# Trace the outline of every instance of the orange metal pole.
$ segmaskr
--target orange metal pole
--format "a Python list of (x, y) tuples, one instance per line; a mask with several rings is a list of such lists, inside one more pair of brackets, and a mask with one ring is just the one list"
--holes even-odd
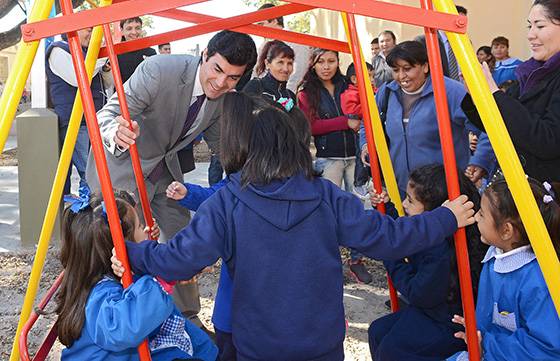
[[(430, 71), (433, 87), (441, 145), (449, 197), (451, 199), (457, 198), (460, 194), (456, 160), (451, 129), (448, 104), (445, 87), (440, 50), (438, 43), (437, 33), (435, 29), (426, 27), (425, 32)], [(461, 228), (454, 235), (462, 304), (466, 325), (467, 343), (470, 361), (480, 360), (480, 352), (478, 342), (474, 302), (472, 291), (472, 284), (468, 254), (465, 229)], [(421, 0), (422, 7), (426, 9), (432, 9), (432, 0)]]
[[(185, 28), (128, 41), (115, 45), (115, 50), (117, 54), (123, 53), (146, 47), (195, 36), (225, 29), (229, 29), (251, 24), (278, 16), (278, 14), (295, 13), (310, 9), (302, 5), (292, 4), (287, 4), (279, 6), (252, 12), (227, 18), (219, 18)], [(100, 57), (106, 56), (106, 51), (104, 47), (100, 51)], [(258, 27), (256, 24), (252, 26)], [(278, 29), (279, 32), (283, 30)]]
[[(91, 143), (91, 150), (94, 154), (94, 158), (98, 175), (100, 179), (101, 190), (106, 206), (109, 226), (118, 258), (122, 261), (125, 269), (122, 279), (123, 285), (125, 288), (132, 284), (132, 276), (129, 265), (125, 243), (116, 204), (112, 185), (109, 172), (106, 161), (100, 133), (98, 126), (95, 109), (90, 86), (84, 62), (84, 58), (81, 45), (78, 36), (76, 32), (71, 32), (67, 34), (78, 85), (84, 108), (84, 112)], [(138, 348), (140, 360), (145, 361), (151, 360), (148, 344), (145, 340)], [(71, 0), (60, 0), (63, 15), (71, 14), (73, 11)]]
[[(103, 29), (110, 62), (116, 90), (123, 118), (127, 120), (129, 124), (129, 127), (132, 131), (132, 123), (121, 76), (117, 56), (114, 50), (112, 36), (109, 24), (104, 24)], [(140, 160), (136, 144), (132, 144), (129, 150), (131, 158), (133, 170), (135, 177), (143, 213), (146, 224), (150, 229), (154, 226), (153, 218), (150, 206)], [(150, 236), (153, 240), (153, 236), (150, 233)]]
[[(348, 43), (340, 41), (303, 33), (251, 24), (232, 27), (228, 29), (232, 31), (254, 35), (290, 42), (342, 52), (349, 53)], [(158, 16), (198, 24), (214, 20), (223, 19), (218, 17), (177, 9), (172, 9), (152, 14)], [(287, 11), (278, 12), (278, 16), (289, 15)], [(287, 5), (282, 5), (275, 8), (281, 8)], [(138, 44), (135, 47), (141, 48)]]
[[(358, 38), (354, 15), (352, 14), (344, 13), (348, 26), (354, 64), (356, 72), (356, 76), (358, 83), (360, 102), (363, 115), (363, 120), (365, 128), (365, 133), (367, 140), (368, 151), (370, 156), (370, 169), (376, 192), (381, 192), (382, 188), (382, 184), (381, 173), (371, 125), (371, 115), (369, 111), (366, 89), (366, 85), (362, 66), (361, 51), (359, 47)], [(387, 276), (392, 311), (395, 312), (398, 310), (398, 298), (397, 293), (388, 274)], [(378, 212), (385, 214), (386, 210), (384, 203), (380, 203), (377, 207)]]

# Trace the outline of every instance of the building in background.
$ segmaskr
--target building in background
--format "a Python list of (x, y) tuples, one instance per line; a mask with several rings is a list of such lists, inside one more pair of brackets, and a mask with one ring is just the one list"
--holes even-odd
[[(457, 0), (455, 4), (464, 6), (468, 11), (468, 34), (475, 50), (482, 45), (490, 45), (493, 38), (499, 35), (506, 36), (510, 41), (510, 54), (525, 61), (530, 55), (526, 35), (526, 19), (533, 0), (512, 1), (506, 0), (482, 1), (478, 0)], [(397, 42), (414, 39), (417, 35), (423, 34), (423, 29), (419, 27), (380, 19), (366, 18), (362, 16), (356, 16), (356, 22), (363, 53), (369, 60), (370, 48), (370, 42), (383, 30), (391, 30), (396, 34)], [(311, 34), (345, 41), (346, 37), (344, 27), (339, 13), (323, 9), (312, 11), (311, 20)], [(392, 0), (388, 2), (416, 7), (420, 6), (418, 0)], [(341, 55), (342, 70), (348, 66), (352, 60), (349, 55)]]

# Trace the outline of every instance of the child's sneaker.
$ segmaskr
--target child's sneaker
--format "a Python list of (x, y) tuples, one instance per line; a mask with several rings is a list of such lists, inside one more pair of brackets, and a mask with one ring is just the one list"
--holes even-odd
[(368, 185), (366, 182), (366, 184), (359, 186), (354, 186), (353, 189), (353, 194), (357, 196), (360, 200), (364, 201), (368, 199)]
[(358, 261), (349, 261), (349, 267), (352, 274), (359, 282), (363, 283), (368, 284), (372, 282), (372, 277), (361, 260), (356, 260)]

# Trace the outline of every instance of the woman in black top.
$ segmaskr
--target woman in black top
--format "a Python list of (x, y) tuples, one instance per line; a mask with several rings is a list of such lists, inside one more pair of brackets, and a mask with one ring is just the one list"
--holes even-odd
[(278, 101), (282, 98), (287, 99), (286, 101), (280, 101), (285, 104), (287, 100), (291, 100), (292, 107), (295, 104), (296, 98), (294, 93), (285, 87), (287, 82), (293, 71), (294, 57), (295, 57), (293, 49), (282, 41), (277, 40), (273, 40), (264, 44), (258, 59), (255, 70), (258, 77), (254, 78), (247, 83), (242, 92), (249, 94), (260, 95), (273, 101)]

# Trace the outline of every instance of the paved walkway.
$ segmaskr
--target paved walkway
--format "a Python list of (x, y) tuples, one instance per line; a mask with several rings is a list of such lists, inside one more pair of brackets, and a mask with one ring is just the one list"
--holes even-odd
[[(18, 171), (17, 166), (0, 166), (0, 236), (0, 252), (9, 252), (27, 249), (20, 243), (19, 201), (18, 176)], [(196, 184), (207, 185), (207, 177), (208, 163), (197, 163), (196, 169), (185, 176), (185, 180)], [(72, 175), (73, 192), (77, 193), (77, 187), (79, 179), (75, 169)], [(15, 137), (10, 136), (7, 141), (5, 149), (10, 149), (17, 146)]]

